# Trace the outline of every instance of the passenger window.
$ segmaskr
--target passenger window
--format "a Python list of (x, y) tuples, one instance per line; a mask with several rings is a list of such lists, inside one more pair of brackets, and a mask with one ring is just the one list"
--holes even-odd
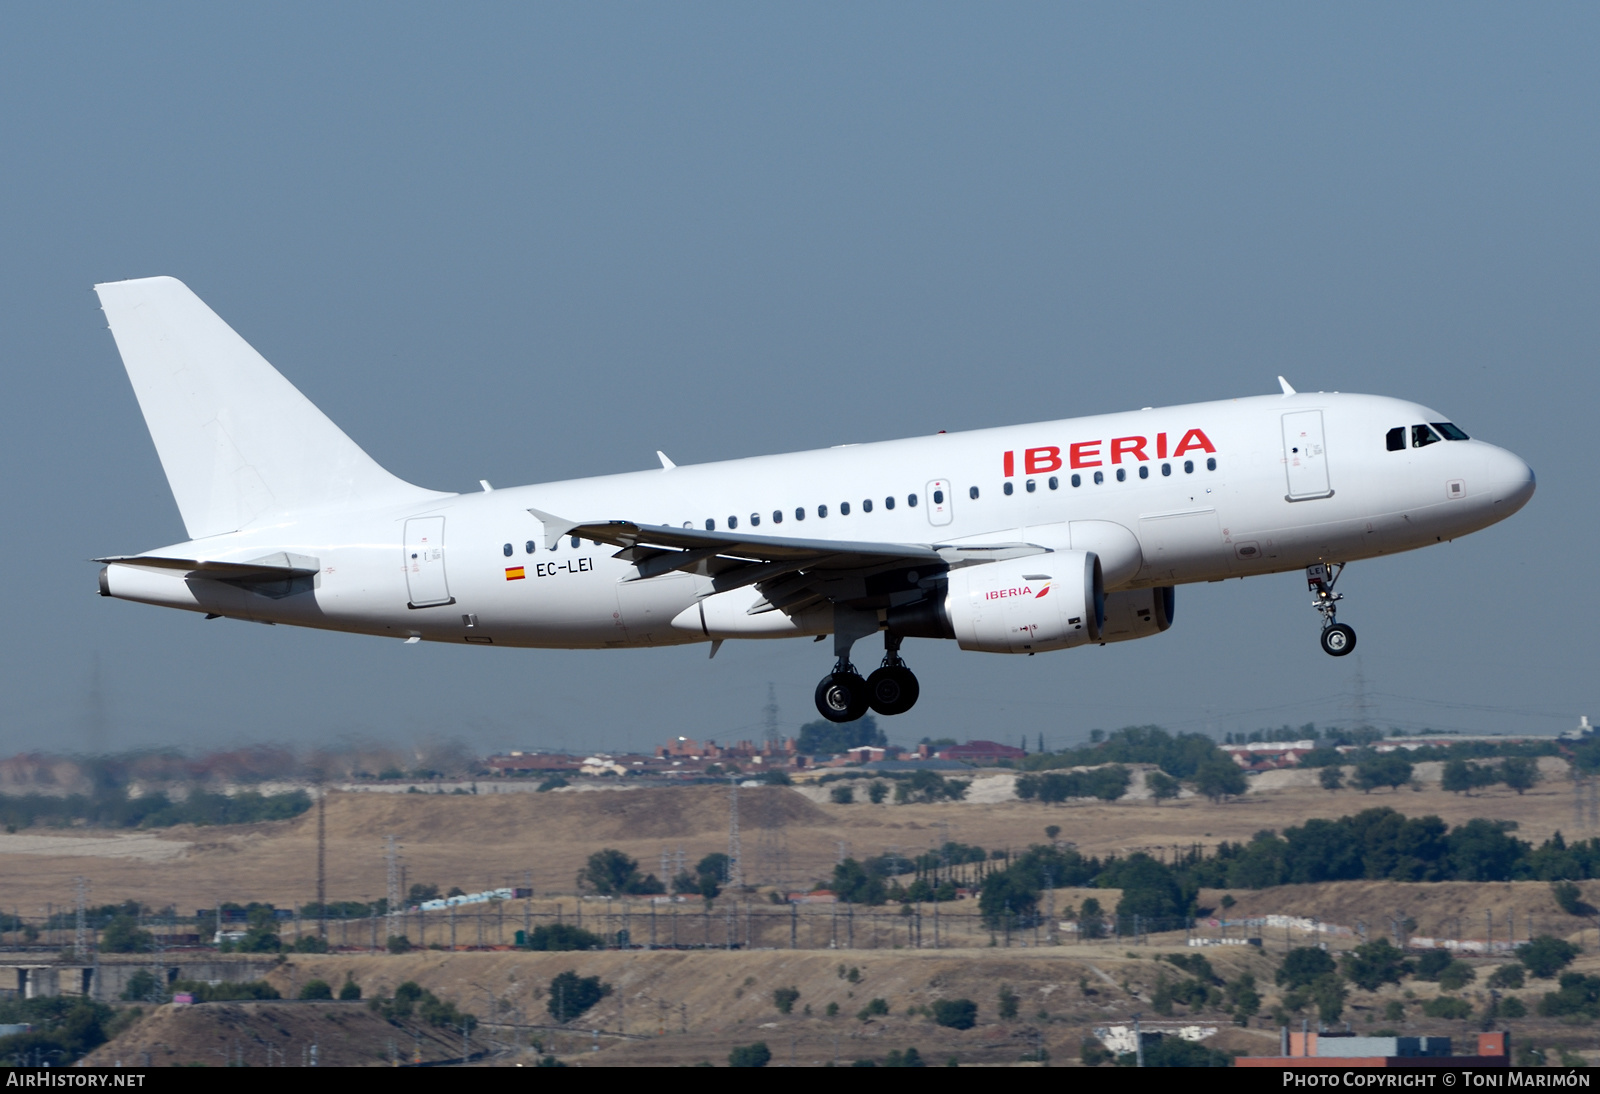
[(506, 557), (511, 557), (513, 553), (513, 546), (509, 543), (505, 543), (503, 546), (503, 555)]
[(1139, 477), (1146, 480), (1149, 476), (1149, 469), (1147, 465), (1140, 465), (1139, 470)]
[(1008, 481), (1003, 484), (1003, 493), (1008, 496), (1012, 495), (1014, 491), (1014, 484)]
[(1081, 476), (1077, 474), (1073, 474), (1070, 478), (1071, 487), (1077, 488), (1081, 486)]
[(841, 515), (850, 515), (851, 507), (849, 502), (842, 502), (840, 508)]
[[(580, 547), (580, 537), (575, 535), (570, 537), (570, 541), (571, 547), (576, 548)], [(596, 542), (596, 546), (598, 546), (598, 542)]]
[(1217, 460), (1213, 457), (1207, 457), (1206, 466), (1208, 471), (1215, 471), (1217, 468)]
[(907, 503), (909, 507), (916, 507), (918, 503), (918, 499), (917, 494), (908, 494)]
[(1412, 447), (1419, 448), (1438, 442), (1440, 438), (1425, 424), (1420, 424), (1412, 426)]
[(759, 526), (760, 522), (760, 517), (759, 513), (752, 513), (750, 517), (750, 524), (754, 527)]
[(828, 515), (828, 506), (824, 504), (817, 506), (817, 514), (819, 518), (826, 518)]
[(1059, 489), (1059, 478), (1053, 476), (1048, 479), (1049, 489), (1053, 491)]
[(535, 550), (535, 542), (530, 540), (531, 541), (526, 541), (525, 548), (525, 553), (529, 554), (533, 554)]
[(863, 512), (868, 513), (872, 512), (873, 506), (871, 499), (864, 499), (862, 505)]
[(890, 496), (885, 499), (885, 507), (890, 510), (895, 509), (895, 500), (893, 496)]
[(730, 515), (727, 522), (729, 529), (737, 529), (738, 525), (738, 517)]
[(1122, 468), (1118, 468), (1116, 472), (1116, 478), (1118, 482), (1126, 481), (1126, 469)]
[(973, 500), (977, 500), (981, 494), (978, 486), (972, 486), (969, 490), (969, 498)]
[(772, 516), (773, 524), (781, 524), (783, 517), (782, 510), (774, 510)]
[(1186, 460), (1183, 465), (1185, 474), (1192, 474), (1194, 470), (1194, 464), (1192, 460)]
[(795, 519), (802, 522), (805, 518), (806, 512), (803, 507), (798, 507), (795, 511)]
[(1161, 467), (1161, 472), (1164, 477), (1171, 475), (1171, 467), (1170, 463), (1163, 463)]
[(1449, 441), (1464, 441), (1470, 439), (1466, 433), (1452, 423), (1446, 422), (1442, 423), (1432, 423), (1433, 427)]
[(1388, 451), (1402, 451), (1406, 448), (1405, 433), (1405, 427), (1396, 427), (1387, 431), (1386, 436), (1386, 447)]
[(708, 531), (715, 531), (715, 519), (708, 518), (705, 522), (705, 529)]
[(1031, 493), (1036, 491), (1036, 482), (1030, 479), (1026, 481), (1025, 488), (1027, 492)]
[(1099, 471), (1095, 471), (1093, 477), (1094, 483), (1097, 485), (1103, 484), (1104, 480), (1103, 472)]

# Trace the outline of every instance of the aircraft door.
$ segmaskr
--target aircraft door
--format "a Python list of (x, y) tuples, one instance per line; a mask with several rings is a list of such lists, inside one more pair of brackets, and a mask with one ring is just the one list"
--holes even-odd
[(408, 607), (415, 608), (449, 604), (455, 602), (448, 592), (443, 545), (445, 517), (408, 518), (405, 525), (405, 562), (408, 590)]
[(1282, 420), (1284, 453), (1288, 489), (1287, 500), (1295, 501), (1329, 497), (1333, 492), (1330, 487), (1324, 442), (1322, 410), (1312, 410), (1284, 414)]
[(933, 480), (926, 484), (925, 501), (926, 511), (931, 525), (942, 526), (950, 524), (953, 518), (953, 504), (950, 483), (946, 480)]

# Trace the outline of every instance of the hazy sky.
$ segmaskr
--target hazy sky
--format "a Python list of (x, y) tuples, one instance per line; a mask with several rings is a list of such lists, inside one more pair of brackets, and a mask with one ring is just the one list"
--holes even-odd
[(1511, 521), (1447, 546), (1352, 566), (1340, 587), (1361, 648), (1344, 661), (1324, 656), (1300, 574), (1180, 588), (1175, 629), (1150, 640), (1022, 659), (957, 651), (953, 643), (908, 642), (924, 698), (890, 733), (1080, 741), (1091, 728), (1150, 722), (1219, 732), (1292, 722), (1350, 722), (1361, 694), (1380, 725), (1555, 732), (1600, 709), (1596, 686), (1596, 354), (1600, 312), (1600, 9), (1592, 5), (451, 4), (164, 5), (6, 5), (0, 12), (0, 432), (10, 580), (0, 652), (0, 750), (460, 736), (475, 746), (645, 747), (675, 733), (731, 739), (758, 731), (771, 680), (787, 727), (815, 718), (810, 695), (831, 657), (805, 640), (628, 652), (488, 650), (269, 628), (98, 598), (92, 558), (182, 541), (183, 529), (91, 285), (160, 273), (182, 278), (384, 466), (430, 488), (472, 489), (654, 467), (657, 447), (681, 463), (1274, 391), (1278, 372), (1298, 386), (1414, 397), (1532, 463), (1541, 487)]

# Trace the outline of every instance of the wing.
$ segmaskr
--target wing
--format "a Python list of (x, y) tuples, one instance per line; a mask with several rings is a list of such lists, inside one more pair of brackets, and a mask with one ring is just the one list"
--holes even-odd
[(751, 615), (773, 610), (798, 611), (821, 600), (863, 609), (914, 602), (951, 567), (1044, 552), (1044, 548), (1024, 543), (1002, 543), (978, 546), (932, 543), (892, 543), (754, 535), (642, 524), (628, 521), (575, 522), (535, 509), (527, 510), (544, 524), (546, 546), (552, 548), (562, 536), (572, 535), (619, 547), (616, 557), (633, 563), (637, 572), (627, 581), (640, 581), (675, 572), (693, 572), (712, 578), (706, 596), (756, 584), (762, 595), (749, 610)]

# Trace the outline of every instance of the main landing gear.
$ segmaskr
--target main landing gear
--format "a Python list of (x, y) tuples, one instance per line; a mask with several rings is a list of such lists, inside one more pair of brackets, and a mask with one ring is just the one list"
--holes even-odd
[(864, 679), (849, 661), (849, 648), (854, 639), (836, 633), (836, 652), (838, 656), (833, 671), (819, 682), (815, 695), (817, 709), (825, 719), (835, 722), (847, 722), (859, 719), (870, 709), (879, 715), (892, 716), (906, 712), (917, 702), (920, 690), (917, 679), (899, 656), (901, 636), (885, 633), (885, 656), (881, 666)]
[(1337, 563), (1331, 567), (1325, 563), (1318, 563), (1308, 567), (1306, 572), (1309, 590), (1314, 594), (1313, 607), (1324, 617), (1320, 641), (1323, 651), (1332, 656), (1339, 657), (1351, 653), (1356, 645), (1356, 633), (1352, 627), (1336, 622), (1337, 603), (1344, 596), (1333, 591), (1336, 583), (1344, 568), (1345, 563)]

